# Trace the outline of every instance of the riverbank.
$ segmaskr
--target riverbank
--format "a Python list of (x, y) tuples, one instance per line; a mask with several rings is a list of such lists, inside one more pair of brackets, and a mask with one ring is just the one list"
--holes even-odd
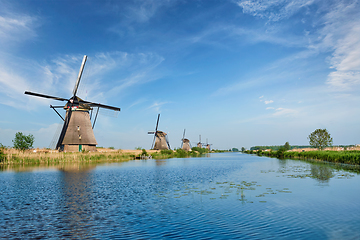
[(250, 151), (248, 150), (243, 153), (251, 154), (255, 154), (259, 156), (264, 156), (282, 158), (305, 159), (303, 160), (309, 159), (328, 162), (346, 164), (356, 165), (360, 165), (360, 150), (340, 151), (321, 151), (317, 150), (311, 151), (286, 151), (282, 150), (274, 151)]
[(208, 152), (210, 152), (206, 149), (198, 149), (188, 152), (181, 149), (173, 150), (144, 150), (146, 149), (138, 150), (121, 150), (101, 148), (96, 152), (59, 152), (55, 150), (41, 149), (35, 149), (23, 151), (10, 148), (11, 149), (3, 149), (0, 155), (0, 165), (31, 164), (53, 164), (73, 162), (119, 162), (140, 159), (148, 159), (152, 158), (157, 159), (178, 158), (193, 157), (199, 157)]

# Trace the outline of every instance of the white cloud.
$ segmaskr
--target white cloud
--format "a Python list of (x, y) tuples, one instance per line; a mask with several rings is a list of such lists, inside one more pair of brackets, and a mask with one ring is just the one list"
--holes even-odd
[(274, 107), (267, 107), (266, 110), (275, 109)]
[(158, 101), (154, 102), (150, 107), (149, 105), (148, 109), (152, 109), (157, 113), (161, 113), (161, 107), (166, 104), (170, 103), (172, 103), (167, 101), (161, 102), (156, 102)]
[(302, 8), (313, 4), (314, 0), (298, 0), (294, 1), (282, 0), (269, 0), (265, 1), (259, 0), (241, 0), (237, 1), (237, 5), (242, 8), (244, 13), (251, 14), (251, 15), (263, 18), (268, 18), (269, 21), (277, 21), (288, 18), (297, 12)]
[[(25, 90), (54, 96), (67, 98), (71, 96), (80, 67), (83, 55), (66, 55), (58, 57), (50, 62), (43, 65), (36, 62), (21, 58), (17, 58), (7, 55), (1, 55), (0, 60), (0, 100), (1, 104), (8, 105), (16, 108), (29, 110), (36, 108), (36, 104), (29, 104), (35, 102), (48, 105), (51, 100), (24, 95)], [(129, 54), (125, 52), (114, 52), (110, 53), (99, 53), (94, 57), (90, 57), (85, 66), (77, 95), (86, 100), (89, 95), (91, 101), (106, 103), (107, 98), (115, 96), (129, 88), (134, 86), (158, 79), (160, 77), (151, 72), (165, 59), (155, 54), (147, 53)]]
[(270, 104), (274, 102), (273, 100), (267, 100), (263, 102), (266, 104)]
[(297, 114), (297, 111), (293, 109), (279, 108), (278, 108), (274, 111), (277, 111), (272, 115), (275, 116), (288, 116)]
[(14, 42), (21, 42), (27, 39), (31, 38), (36, 37), (35, 26), (34, 26), (38, 19), (35, 17), (24, 15), (17, 15), (15, 16), (0, 16), (0, 43), (4, 46), (0, 47), (3, 51), (6, 43), (6, 47), (7, 47)]
[(321, 30), (322, 42), (320, 43), (327, 47), (333, 49), (333, 53), (329, 60), (331, 69), (335, 69), (328, 75), (327, 82), (334, 91), (354, 90), (354, 87), (358, 87), (360, 82), (360, 18), (357, 11), (357, 17), (352, 17), (355, 9), (359, 10), (359, 4), (356, 2), (347, 6), (341, 2), (330, 12), (324, 17), (325, 27)]

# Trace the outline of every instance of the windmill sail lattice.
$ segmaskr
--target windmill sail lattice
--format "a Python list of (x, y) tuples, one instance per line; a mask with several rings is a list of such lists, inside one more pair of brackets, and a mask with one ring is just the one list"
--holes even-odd
[[(120, 111), (120, 108), (82, 100), (80, 97), (76, 96), (85, 64), (87, 60), (86, 54), (83, 59), (79, 73), (73, 91), (73, 96), (69, 99), (25, 91), (25, 94), (66, 102), (65, 106), (49, 106), (63, 119), (63, 126), (55, 148), (60, 151), (68, 151), (72, 152), (85, 150), (90, 151), (96, 151), (97, 142), (95, 138), (93, 130), (97, 116), (96, 114), (94, 122), (92, 126), (89, 111), (95, 107), (109, 109), (115, 111)], [(62, 108), (67, 111), (64, 119), (56, 109), (57, 108)]]

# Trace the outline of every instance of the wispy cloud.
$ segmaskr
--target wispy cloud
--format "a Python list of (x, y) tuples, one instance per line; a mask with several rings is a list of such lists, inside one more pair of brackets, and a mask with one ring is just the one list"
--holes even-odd
[(266, 104), (270, 104), (274, 102), (273, 100), (265, 100), (264, 103)]
[(360, 17), (358, 13), (360, 9), (360, 5), (358, 1), (355, 1), (351, 4), (347, 5), (342, 2), (338, 3), (333, 10), (324, 16), (325, 27), (321, 30), (322, 44), (326, 47), (333, 49), (333, 53), (329, 60), (331, 69), (335, 69), (328, 76), (327, 82), (335, 91), (354, 90), (354, 87), (359, 87), (360, 79)]
[(293, 109), (282, 108), (278, 108), (274, 110), (277, 112), (273, 113), (273, 116), (287, 116), (294, 115), (298, 113), (297, 111)]
[(3, 51), (5, 46), (5, 42), (7, 47), (15, 42), (17, 43), (37, 36), (35, 29), (35, 23), (37, 22), (37, 18), (32, 16), (24, 15), (16, 15), (12, 16), (0, 16), (0, 42), (3, 47), (0, 47)]
[[(54, 96), (65, 97), (70, 97), (79, 71), (83, 55), (64, 55), (55, 58), (51, 61), (44, 64), (40, 64), (35, 61), (7, 56), (0, 57), (0, 93), (3, 93), (0, 97), (1, 104), (3, 104), (23, 109), (33, 109), (35, 105), (28, 106), (30, 102), (35, 101), (44, 104), (49, 104), (49, 100), (27, 96), (23, 95), (25, 90), (42, 93)], [(90, 96), (92, 101), (96, 101), (106, 103), (106, 99), (121, 92), (130, 87), (158, 79), (156, 75), (152, 74), (152, 70), (162, 62), (163, 58), (155, 54), (147, 53), (130, 54), (123, 52), (114, 52), (112, 53), (99, 53), (94, 57), (90, 57), (85, 68), (79, 88), (78, 95), (83, 98)], [(107, 80), (111, 74), (119, 75), (118, 79), (113, 79)], [(26, 69), (26, 72), (16, 70), (17, 65), (22, 65), (22, 70)], [(132, 70), (137, 74), (131, 74)], [(107, 94), (103, 94), (106, 90)]]
[(266, 18), (270, 21), (274, 21), (275, 22), (284, 19), (288, 18), (297, 12), (301, 9), (310, 5), (316, 1), (312, 0), (298, 0), (294, 1), (282, 0), (270, 0), (266, 1), (256, 0), (239, 0), (241, 1), (236, 1), (237, 5), (241, 7), (244, 13), (250, 14), (257, 17)]
[[(303, 40), (297, 41), (299, 45), (308, 48), (310, 52), (314, 53), (319, 52), (332, 53), (328, 59), (329, 68), (334, 70), (328, 76), (326, 83), (335, 91), (343, 91), (353, 89), (354, 86), (359, 87), (360, 69), (360, 17), (359, 15), (360, 5), (359, 1), (329, 1), (323, 2), (315, 0), (302, 0), (298, 1), (276, 0), (265, 1), (257, 0), (242, 0), (235, 3), (242, 8), (243, 12), (258, 18), (267, 19), (268, 22), (275, 22), (279, 24), (285, 20), (297, 14), (301, 15), (312, 24), (308, 31), (304, 24)], [(309, 14), (309, 6), (319, 10), (313, 14)], [(277, 31), (281, 30), (281, 25), (277, 25)], [(274, 28), (266, 28), (265, 34), (268, 30)], [(282, 44), (280, 40), (278, 44)], [(271, 41), (276, 41), (276, 38)], [(284, 41), (285, 46), (287, 41)]]
[(157, 113), (161, 113), (161, 107), (166, 104), (170, 103), (172, 103), (167, 101), (161, 102), (155, 101), (157, 102), (154, 102), (150, 107), (149, 105), (148, 109), (152, 109), (153, 110)]

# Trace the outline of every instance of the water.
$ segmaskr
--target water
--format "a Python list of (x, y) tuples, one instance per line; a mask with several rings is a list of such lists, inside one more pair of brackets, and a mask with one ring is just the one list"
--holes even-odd
[(7, 170), (0, 172), (0, 237), (7, 238), (104, 239), (110, 238), (125, 239), (233, 239), (360, 239), (360, 176), (354, 172), (336, 169), (328, 165), (308, 163), (294, 160), (281, 160), (235, 153), (212, 154), (207, 158), (170, 159), (166, 160), (143, 160), (101, 165), (71, 165), (59, 168), (36, 168)]

